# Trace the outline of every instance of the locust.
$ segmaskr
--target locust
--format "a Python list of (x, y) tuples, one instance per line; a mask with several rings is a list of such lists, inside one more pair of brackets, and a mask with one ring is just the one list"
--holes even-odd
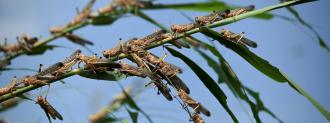
[(151, 6), (153, 4), (149, 1), (145, 1), (135, 0), (113, 0), (113, 4), (115, 5), (119, 5), (120, 6), (124, 9), (126, 9), (130, 7), (132, 7), (143, 8), (147, 6)]
[(55, 119), (63, 120), (63, 118), (61, 114), (47, 101), (47, 99), (41, 96), (38, 96), (37, 99), (36, 104), (40, 104), (39, 105), (44, 111), (50, 123), (51, 123), (51, 121), (50, 117), (52, 117), (52, 119), (57, 120)]
[(57, 77), (58, 77), (64, 74), (69, 70), (70, 70), (72, 66), (73, 66), (79, 61), (79, 57), (81, 53), (81, 50), (77, 50), (74, 52), (68, 57), (63, 61), (60, 63), (63, 63), (63, 66), (55, 71), (51, 73), (53, 75)]
[(199, 26), (203, 26), (207, 24), (211, 24), (215, 22), (215, 21), (219, 21), (223, 19), (225, 19), (225, 17), (229, 12), (229, 10), (225, 10), (223, 11), (214, 11), (213, 13), (203, 16), (201, 16), (195, 17), (195, 21)]
[(87, 4), (80, 13), (79, 11), (78, 14), (73, 20), (69, 21), (71, 22), (66, 26), (68, 27), (78, 24), (86, 20), (90, 15), (92, 11), (91, 9), (94, 4), (96, 0), (90, 0)]
[(245, 46), (246, 45), (250, 47), (255, 48), (257, 47), (257, 43), (249, 39), (244, 37), (243, 34), (244, 36), (244, 32), (237, 34), (234, 33), (226, 29), (222, 29), (220, 32), (220, 33), (222, 36), (224, 38), (235, 43)]
[(92, 56), (86, 56), (82, 54), (80, 54), (78, 58), (80, 60), (78, 64), (78, 67), (81, 62), (85, 63), (86, 68), (88, 68), (92, 69), (95, 74), (97, 70), (98, 71), (103, 71), (107, 69), (108, 68), (102, 67), (98, 67), (93, 65), (93, 64), (98, 62), (102, 62), (102, 58), (101, 60), (99, 57), (98, 58), (96, 54)]
[(205, 122), (199, 114), (195, 113), (192, 117), (192, 121), (195, 123), (205, 123)]
[(93, 42), (90, 41), (79, 36), (72, 33), (66, 33), (65, 37), (70, 41), (74, 43), (78, 44), (82, 46), (89, 45), (93, 45)]
[(131, 39), (123, 43), (121, 43), (117, 46), (111, 49), (105, 50), (103, 52), (103, 56), (107, 58), (116, 56), (122, 53), (126, 53), (129, 52), (129, 43), (135, 40), (137, 40), (137, 38), (132, 38), (134, 39)]
[(0, 95), (2, 95), (6, 94), (11, 93), (11, 92), (16, 90), (18, 85), (16, 77), (14, 77), (12, 81), (8, 86), (0, 88)]
[(43, 85), (47, 85), (48, 83), (46, 81), (38, 79), (38, 77), (36, 76), (26, 76), (22, 81), (25, 86), (33, 85), (36, 86)]
[(254, 5), (250, 5), (245, 7), (239, 8), (237, 8), (229, 11), (229, 13), (225, 14), (225, 16), (223, 17), (227, 18), (236, 16), (250, 11), (254, 10), (255, 6)]
[[(56, 71), (62, 68), (64, 65), (62, 62), (58, 62), (41, 71), (41, 68), (40, 71), (38, 74), (34, 75), (34, 77), (40, 76), (44, 76), (48, 74), (51, 74)], [(41, 64), (40, 68), (42, 66)]]
[(149, 75), (146, 75), (150, 73), (149, 72), (148, 73), (146, 69), (145, 71), (145, 69), (130, 65), (122, 61), (119, 62), (119, 63), (121, 66), (120, 70), (131, 75), (137, 76), (140, 77), (145, 78)]
[(181, 89), (179, 90), (178, 91), (178, 95), (182, 101), (188, 105), (189, 107), (193, 108), (196, 113), (200, 113), (200, 112), (207, 116), (210, 116), (211, 114), (209, 110), (208, 110), (198, 102), (189, 96), (186, 92)]
[(128, 64), (121, 61), (119, 64), (121, 65), (120, 71), (121, 69), (121, 71), (131, 75), (138, 76), (144, 78), (148, 77), (149, 78), (153, 81), (153, 83), (158, 89), (159, 93), (163, 93), (162, 94), (167, 100), (172, 101), (173, 99), (170, 93), (170, 89), (163, 83), (160, 77), (156, 74), (146, 69), (138, 67), (133, 66)]
[(191, 23), (187, 24), (175, 24), (170, 26), (172, 27), (170, 27), (172, 32), (177, 33), (184, 33), (192, 29), (197, 27), (198, 26), (194, 23)]

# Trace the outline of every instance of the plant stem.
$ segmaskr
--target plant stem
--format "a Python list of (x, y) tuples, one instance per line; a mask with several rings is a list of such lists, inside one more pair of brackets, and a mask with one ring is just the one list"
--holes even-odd
[[(233, 17), (218, 21), (208, 25), (206, 25), (206, 27), (213, 28), (225, 25), (250, 17), (263, 13), (273, 10), (292, 5), (308, 2), (310, 2), (311, 1), (301, 0), (293, 0), (291, 1), (285, 2), (275, 5), (270, 6), (257, 10), (252, 11)], [(41, 87), (45, 85), (39, 85), (37, 86), (31, 85), (16, 90), (11, 93), (10, 93), (0, 96), (0, 102), (4, 101), (13, 97), (18, 96), (24, 93)], [(192, 34), (196, 33), (200, 31), (198, 27), (189, 31), (184, 34), (179, 34), (173, 37), (174, 38), (169, 38), (158, 42), (146, 48), (146, 50), (154, 48), (178, 39), (183, 38)], [(35, 45), (35, 47), (43, 45), (59, 37), (68, 32), (78, 29), (87, 25), (88, 25), (87, 21), (86, 23), (82, 23), (75, 26), (67, 29), (61, 33), (54, 35), (39, 43)], [(80, 73), (85, 68), (78, 68), (80, 69), (75, 69), (69, 72), (60, 78), (47, 82), (50, 84), (57, 81)], [(110, 58), (111, 61), (115, 61), (121, 59), (129, 57), (125, 54), (121, 54), (116, 57)], [(21, 53), (24, 54), (24, 52)]]

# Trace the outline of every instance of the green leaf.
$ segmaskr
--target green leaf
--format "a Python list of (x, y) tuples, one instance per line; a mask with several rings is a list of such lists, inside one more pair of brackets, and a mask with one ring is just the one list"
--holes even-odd
[(329, 122), (330, 120), (330, 112), (328, 111), (320, 104), (310, 95), (301, 88), (295, 83), (292, 80), (288, 79), (288, 78), (285, 74), (281, 72), (283, 76), (285, 76), (287, 79), (290, 86), (298, 91), (298, 92), (309, 100), (321, 113)]
[[(274, 118), (278, 120), (278, 121), (282, 123), (284, 121), (282, 121), (272, 112), (266, 107), (264, 105), (261, 99), (260, 98), (259, 93), (258, 93), (247, 87), (244, 87), (244, 88), (249, 94), (250, 95), (253, 97), (256, 102), (256, 104), (255, 104), (251, 101), (247, 102), (252, 105), (253, 105), (253, 107), (259, 111), (264, 111), (266, 112)], [(254, 116), (255, 115), (258, 115), (259, 112), (257, 112), (253, 111)]]
[(235, 52), (245, 59), (247, 61), (253, 66), (261, 72), (268, 76), (269, 77), (279, 82), (286, 82), (287, 80), (279, 71), (279, 69), (273, 66), (267, 61), (256, 55), (250, 51), (246, 48), (233, 42), (227, 40), (222, 37), (222, 35), (217, 32), (216, 32), (205, 27), (201, 27), (200, 29), (201, 33), (210, 37), (211, 37)]
[(145, 20), (159, 27), (160, 28), (169, 32), (168, 28), (167, 30), (166, 28), (167, 27), (165, 27), (153, 19), (151, 18), (147, 15), (141, 11), (139, 10), (137, 10), (135, 14)]
[(87, 78), (93, 79), (102, 80), (117, 81), (127, 77), (127, 75), (122, 73), (119, 71), (109, 71), (97, 72), (97, 74), (94, 73), (94, 71), (88, 70), (84, 70), (78, 74), (81, 76)]
[(122, 121), (124, 119), (120, 119), (115, 117), (109, 116), (107, 116), (98, 121), (92, 123), (111, 123), (119, 121)]
[(130, 95), (125, 91), (124, 90), (124, 89), (121, 85), (121, 87), (123, 91), (123, 92), (127, 98), (126, 98), (125, 102), (129, 105), (129, 107), (134, 109), (142, 113), (147, 119), (150, 123), (153, 123), (152, 119), (148, 116), (150, 115), (148, 115), (139, 107), (138, 106)]
[(187, 57), (179, 52), (171, 48), (167, 47), (165, 48), (174, 56), (179, 58), (185, 62), (194, 72), (208, 89), (229, 114), (235, 123), (239, 123), (237, 119), (228, 106), (226, 100), (227, 98), (224, 93), (215, 81), (201, 68), (195, 63)]
[[(150, 7), (145, 9), (170, 9), (187, 10), (194, 11), (207, 12), (220, 11), (218, 10), (233, 9), (238, 7), (230, 6), (228, 5), (223, 2), (215, 1), (212, 1), (208, 2), (200, 2), (192, 3), (174, 4), (156, 4)], [(264, 13), (259, 15), (253, 16), (260, 19), (264, 19), (268, 20), (273, 18), (273, 15), (268, 13)]]
[(287, 7), (287, 9), (298, 21), (299, 23), (300, 21), (300, 24), (306, 27), (312, 31), (315, 35), (316, 36), (319, 43), (320, 47), (325, 48), (329, 53), (330, 51), (329, 45), (328, 47), (325, 42), (322, 38), (318, 33), (310, 24), (303, 20), (297, 11), (291, 7)]
[(31, 49), (31, 52), (27, 52), (26, 55), (30, 56), (43, 54), (45, 52), (48, 50), (51, 50), (57, 47), (60, 47), (56, 45), (44, 45), (34, 48)]
[(116, 21), (118, 18), (110, 15), (102, 15), (95, 17), (91, 20), (91, 24), (95, 26), (100, 26), (109, 25)]
[[(220, 83), (225, 82), (236, 97), (238, 97), (248, 103), (255, 119), (257, 123), (261, 123), (261, 120), (259, 116), (259, 112), (263, 110), (261, 109), (266, 109), (270, 115), (277, 119), (281, 122), (272, 112), (265, 107), (261, 108), (257, 108), (256, 104), (253, 103), (243, 91), (244, 89), (242, 84), (238, 78), (237, 77), (235, 73), (227, 62), (217, 50), (212, 46), (208, 44), (202, 42), (213, 54), (213, 55), (217, 56), (221, 64), (219, 64), (209, 56), (203, 52), (196, 48), (195, 49), (202, 57), (208, 61), (209, 65), (218, 75), (219, 78), (218, 83)], [(209, 63), (210, 61), (212, 64)], [(261, 99), (260, 102), (262, 103)]]
[(242, 46), (227, 40), (222, 37), (222, 35), (216, 32), (205, 27), (201, 27), (201, 32), (206, 35), (215, 39), (238, 54), (242, 57), (258, 70), (266, 75), (271, 78), (279, 82), (288, 82), (291, 87), (293, 88), (309, 100), (325, 117), (329, 122), (330, 120), (330, 116), (329, 112), (314, 99), (307, 93), (296, 84), (292, 81), (288, 79), (286, 75), (283, 73), (277, 68), (273, 66), (267, 61), (261, 58), (250, 51), (246, 48)]
[(126, 109), (130, 116), (132, 121), (132, 123), (137, 123), (138, 117), (138, 112), (134, 112), (130, 111), (127, 107)]

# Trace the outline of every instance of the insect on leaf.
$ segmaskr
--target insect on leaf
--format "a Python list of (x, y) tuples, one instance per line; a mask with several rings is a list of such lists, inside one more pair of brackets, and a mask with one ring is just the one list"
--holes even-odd
[[(213, 11), (229, 9), (238, 8), (233, 6), (228, 5), (223, 2), (215, 1), (211, 1), (209, 2), (203, 2), (191, 3), (173, 4), (156, 4), (154, 5), (150, 8), (145, 8), (148, 9), (170, 9), (187, 10), (192, 11), (209, 12), (213, 12)], [(268, 20), (273, 18), (275, 16), (269, 13), (264, 13), (259, 15), (253, 16), (256, 18), (260, 19), (264, 19)]]
[(283, 73), (276, 67), (272, 65), (267, 61), (258, 56), (246, 48), (229, 41), (227, 41), (218, 33), (205, 27), (203, 27), (200, 29), (203, 34), (208, 36), (211, 37), (235, 52), (242, 57), (258, 70), (274, 80), (282, 83), (287, 82), (288, 82), (290, 86), (298, 92), (309, 100), (314, 106), (316, 108), (321, 112), (328, 121), (330, 121), (330, 113), (312, 97), (295, 83), (292, 81)]
[(227, 104), (227, 100), (226, 102), (227, 97), (226, 96), (222, 90), (214, 80), (201, 68), (194, 62), (188, 58), (188, 57), (173, 49), (168, 47), (165, 48), (174, 56), (179, 58), (185, 62), (194, 72), (213, 95), (223, 107), (228, 112), (231, 117), (233, 121), (237, 123), (238, 121), (236, 117), (230, 109)]

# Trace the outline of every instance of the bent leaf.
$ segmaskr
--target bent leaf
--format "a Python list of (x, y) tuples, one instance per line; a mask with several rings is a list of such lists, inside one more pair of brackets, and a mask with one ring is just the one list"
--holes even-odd
[(131, 116), (132, 123), (137, 123), (138, 117), (138, 112), (133, 112), (131, 111), (127, 108), (126, 107), (127, 113), (128, 111), (130, 118)]
[(187, 57), (179, 52), (171, 48), (167, 47), (165, 48), (174, 56), (179, 58), (183, 61), (190, 67), (203, 83), (209, 90), (218, 101), (229, 114), (234, 122), (237, 123), (238, 123), (238, 121), (236, 117), (230, 109), (227, 104), (226, 98), (227, 100), (227, 98), (225, 94), (215, 81), (201, 68), (195, 63)]
[[(147, 9), (170, 9), (187, 10), (193, 11), (208, 12), (218, 11), (220, 10), (231, 9), (238, 8), (233, 6), (228, 5), (223, 2), (215, 1), (211, 1), (209, 2), (201, 2), (191, 3), (173, 4), (156, 4), (150, 7), (146, 8)], [(256, 18), (260, 19), (264, 19), (268, 20), (273, 18), (273, 15), (268, 13), (264, 13), (259, 15), (253, 16)]]
[(318, 33), (310, 24), (303, 20), (297, 11), (291, 7), (287, 7), (287, 10), (297, 19), (300, 24), (306, 27), (312, 31), (315, 35), (317, 38), (317, 39), (319, 42), (320, 47), (324, 48), (325, 49), (329, 52), (330, 52), (330, 49), (322, 38)]
[(200, 29), (203, 34), (213, 38), (221, 43), (238, 54), (242, 57), (258, 70), (276, 81), (281, 82), (288, 82), (290, 86), (298, 92), (309, 100), (322, 114), (329, 122), (330, 120), (330, 113), (314, 99), (306, 92), (296, 84), (292, 81), (288, 79), (286, 75), (283, 73), (277, 68), (273, 66), (267, 61), (258, 56), (246, 48), (242, 46), (222, 38), (222, 35), (216, 32), (205, 27), (201, 27), (201, 29)]
[(31, 52), (27, 52), (26, 55), (30, 56), (43, 54), (45, 52), (48, 50), (51, 50), (57, 47), (60, 47), (56, 45), (44, 45), (34, 48), (31, 49)]
[(233, 42), (229, 41), (228, 41), (222, 37), (222, 35), (215, 31), (211, 30), (205, 27), (201, 27), (200, 29), (201, 33), (214, 39), (228, 48), (232, 50), (238, 54), (242, 57), (258, 70), (276, 81), (281, 82), (287, 82), (287, 80), (279, 71), (279, 69), (273, 66), (267, 61), (256, 55), (250, 51), (246, 48)]
[(111, 71), (97, 72), (97, 73), (96, 75), (93, 71), (87, 70), (85, 70), (79, 73), (79, 75), (83, 77), (93, 79), (102, 80), (117, 81), (127, 77), (127, 75), (115, 70), (116, 71)]

